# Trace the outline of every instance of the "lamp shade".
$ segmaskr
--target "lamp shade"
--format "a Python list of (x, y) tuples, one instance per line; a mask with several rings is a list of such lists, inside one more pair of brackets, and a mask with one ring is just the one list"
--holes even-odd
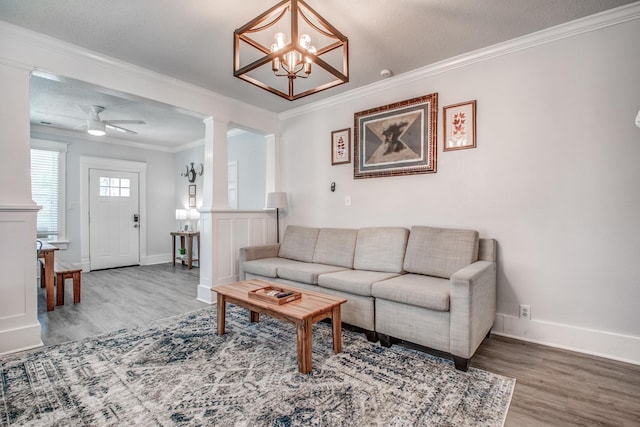
[(267, 194), (267, 199), (266, 208), (276, 209), (282, 209), (288, 207), (287, 196), (285, 192), (272, 192)]
[(187, 218), (187, 210), (185, 209), (176, 209), (176, 220), (186, 220)]
[(196, 209), (189, 209), (188, 216), (190, 220), (197, 220), (200, 218), (200, 214), (198, 210)]

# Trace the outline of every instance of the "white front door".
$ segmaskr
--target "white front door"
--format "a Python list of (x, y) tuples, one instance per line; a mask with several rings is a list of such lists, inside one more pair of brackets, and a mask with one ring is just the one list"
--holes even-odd
[(140, 231), (138, 173), (96, 169), (90, 169), (89, 188), (89, 228), (90, 250), (90, 270), (136, 265), (139, 265), (139, 229)]

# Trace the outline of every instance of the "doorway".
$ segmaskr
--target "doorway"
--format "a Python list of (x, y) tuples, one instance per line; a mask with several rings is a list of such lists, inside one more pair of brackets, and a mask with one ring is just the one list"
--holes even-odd
[(133, 172), (97, 169), (89, 169), (89, 218), (90, 266), (91, 270), (140, 265), (139, 240), (140, 221), (139, 206), (139, 176), (137, 172)]
[(130, 265), (140, 265), (147, 258), (146, 191), (146, 163), (126, 160), (81, 156), (80, 160), (81, 178), (80, 184), (81, 234), (81, 246), (82, 266), (84, 271)]

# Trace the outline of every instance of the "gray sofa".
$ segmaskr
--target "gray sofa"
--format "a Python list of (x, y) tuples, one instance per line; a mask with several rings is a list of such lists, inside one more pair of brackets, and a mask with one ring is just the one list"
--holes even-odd
[(380, 340), (382, 345), (390, 346), (394, 340), (402, 340), (451, 354), (458, 369), (467, 370), (472, 356), (493, 325), (496, 309), (496, 241), (492, 239), (480, 239), (477, 231), (415, 226), (409, 229), (398, 227), (374, 227), (354, 229), (320, 228), (288, 226), (281, 244), (240, 248), (240, 280), (255, 278), (344, 297), (348, 300), (342, 307), (342, 321), (363, 330), (371, 341)]

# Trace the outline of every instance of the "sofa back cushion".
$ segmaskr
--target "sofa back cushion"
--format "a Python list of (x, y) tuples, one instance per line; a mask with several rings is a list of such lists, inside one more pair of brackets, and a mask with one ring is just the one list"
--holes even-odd
[(447, 279), (458, 270), (478, 260), (479, 234), (474, 230), (463, 230), (417, 226), (413, 226), (410, 233), (404, 263), (404, 268), (407, 272), (428, 275)]
[(278, 256), (284, 258), (306, 262), (312, 262), (319, 231), (319, 228), (314, 228), (291, 225), (287, 227), (280, 246)]
[(403, 273), (403, 263), (409, 232), (409, 230), (399, 227), (374, 227), (360, 229), (358, 233), (355, 251), (354, 264), (354, 269), (396, 273)]
[(325, 264), (344, 267), (349, 269), (353, 268), (353, 263), (358, 230), (354, 229), (323, 228), (319, 232), (313, 258), (314, 263)]

